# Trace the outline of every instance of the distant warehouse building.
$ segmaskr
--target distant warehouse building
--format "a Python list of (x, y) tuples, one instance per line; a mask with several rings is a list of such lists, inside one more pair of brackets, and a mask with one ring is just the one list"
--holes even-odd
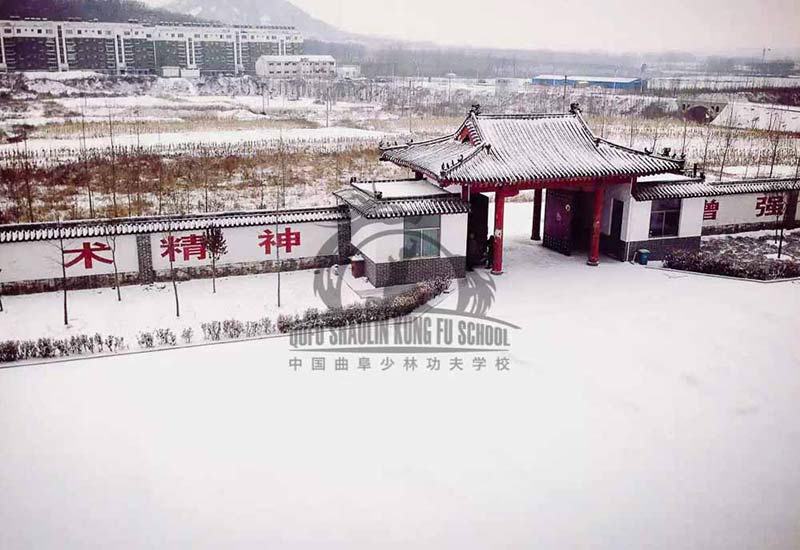
[(336, 61), (331, 55), (301, 55), (289, 56), (265, 55), (260, 57), (256, 63), (256, 74), (263, 78), (306, 78), (311, 77), (332, 78), (336, 76)]
[(0, 72), (90, 70), (107, 74), (157, 74), (163, 76), (197, 76), (203, 74), (255, 74), (255, 65), (258, 58), (264, 55), (290, 56), (301, 54), (303, 49), (303, 39), (296, 28), (288, 26), (229, 26), (171, 23), (152, 25), (141, 24), (134, 20), (124, 23), (73, 20), (63, 21), (50, 21), (42, 19), (0, 20)]
[(642, 78), (614, 77), (576, 76), (554, 75), (547, 74), (535, 76), (530, 82), (535, 85), (552, 86), (563, 86), (566, 78), (567, 85), (574, 87), (600, 87), (612, 89), (636, 91), (642, 91), (647, 89), (647, 80)]

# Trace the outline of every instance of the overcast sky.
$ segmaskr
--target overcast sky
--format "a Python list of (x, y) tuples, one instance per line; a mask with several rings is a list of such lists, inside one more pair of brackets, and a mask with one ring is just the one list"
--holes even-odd
[(345, 30), (403, 39), (498, 48), (546, 48), (563, 50), (648, 51), (690, 51), (704, 53), (731, 52), (754, 54), (764, 47), (785, 51), (800, 49), (800, 0), (670, 0), (661, 2), (640, 0), (290, 0), (317, 17)]

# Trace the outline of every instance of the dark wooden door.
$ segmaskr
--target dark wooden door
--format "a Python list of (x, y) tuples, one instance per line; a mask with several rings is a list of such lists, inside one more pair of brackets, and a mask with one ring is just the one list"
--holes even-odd
[(611, 231), (611, 236), (614, 241), (621, 241), (621, 235), (623, 219), (624, 206), (624, 202), (620, 200), (614, 199), (612, 208)]

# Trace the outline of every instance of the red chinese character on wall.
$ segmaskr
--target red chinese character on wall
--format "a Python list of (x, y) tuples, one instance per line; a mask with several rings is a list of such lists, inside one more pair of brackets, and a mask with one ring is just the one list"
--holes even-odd
[(112, 264), (113, 260), (98, 255), (97, 252), (108, 252), (112, 250), (109, 245), (98, 242), (92, 243), (83, 241), (81, 249), (77, 249), (63, 250), (64, 254), (77, 254), (77, 256), (68, 262), (64, 263), (65, 268), (71, 267), (83, 260), (85, 269), (92, 269), (94, 260), (107, 264)]
[(192, 234), (184, 237), (177, 237), (170, 235), (166, 238), (161, 240), (162, 257), (169, 257), (169, 262), (175, 262), (178, 255), (182, 255), (184, 261), (189, 261), (193, 256), (200, 260), (204, 260), (206, 257), (205, 236), (198, 234)]
[(758, 198), (756, 204), (757, 217), (768, 216), (779, 216), (783, 214), (784, 208), (784, 196), (782, 195), (769, 195)]
[(259, 236), (259, 246), (265, 248), (265, 255), (270, 255), (272, 252), (272, 247), (277, 245), (277, 248), (284, 248), (287, 253), (291, 253), (293, 246), (301, 246), (301, 235), (299, 231), (295, 232), (291, 231), (291, 228), (287, 227), (283, 232), (277, 234), (277, 240), (275, 233), (268, 229), (264, 233)]
[(704, 208), (703, 221), (717, 220), (717, 216), (720, 206), (718, 201), (713, 199), (709, 201), (705, 200)]

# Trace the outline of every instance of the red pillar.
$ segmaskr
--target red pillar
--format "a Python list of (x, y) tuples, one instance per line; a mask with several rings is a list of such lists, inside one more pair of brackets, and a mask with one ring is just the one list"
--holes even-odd
[(470, 202), (470, 193), (469, 186), (467, 185), (462, 185), (461, 190), (461, 199), (466, 202)]
[(594, 193), (593, 216), (592, 231), (587, 264), (591, 266), (595, 266), (599, 265), (599, 253), (600, 235), (604, 197), (604, 188), (598, 187)]
[(495, 195), (495, 209), (494, 232), (494, 241), (493, 260), (492, 275), (498, 275), (502, 274), (503, 246), (503, 231), (504, 211), (505, 193), (502, 191), (497, 191)]
[(541, 214), (543, 194), (543, 189), (536, 189), (534, 193), (533, 216), (533, 223), (531, 236), (531, 240), (537, 241), (541, 240)]

